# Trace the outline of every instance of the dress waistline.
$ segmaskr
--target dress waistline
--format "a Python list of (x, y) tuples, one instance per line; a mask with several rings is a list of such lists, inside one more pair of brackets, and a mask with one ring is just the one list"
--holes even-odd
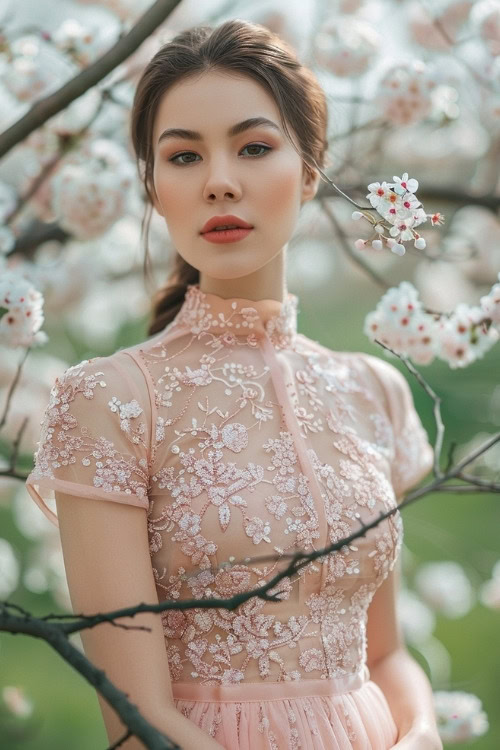
[(356, 673), (324, 679), (306, 679), (275, 682), (245, 682), (237, 684), (215, 685), (206, 685), (195, 682), (172, 682), (173, 700), (201, 701), (206, 702), (236, 702), (281, 700), (285, 698), (299, 698), (311, 696), (327, 696), (347, 693), (360, 688), (370, 679), (370, 674), (367, 664), (361, 670)]

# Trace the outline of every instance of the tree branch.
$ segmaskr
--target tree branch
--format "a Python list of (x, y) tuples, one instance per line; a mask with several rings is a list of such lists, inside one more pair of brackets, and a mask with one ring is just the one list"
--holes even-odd
[(321, 205), (334, 227), (345, 252), (351, 259), (355, 263), (361, 267), (374, 282), (385, 290), (389, 289), (389, 284), (368, 264), (364, 258), (354, 252), (349, 239), (324, 197), (320, 202)]
[[(107, 700), (129, 729), (120, 742), (133, 734), (145, 742), (150, 750), (181, 750), (178, 745), (170, 740), (144, 718), (135, 704), (131, 703), (124, 692), (119, 689), (106, 677), (106, 673), (97, 667), (78, 649), (69, 640), (63, 626), (53, 624), (46, 622), (45, 618), (34, 618), (27, 612), (17, 605), (5, 601), (0, 603), (0, 630), (6, 632), (27, 634), (43, 639), (69, 663), (78, 672)], [(14, 608), (24, 614), (18, 617), (11, 613)]]
[(157, 0), (154, 4), (149, 8), (127, 34), (121, 37), (105, 54), (66, 83), (58, 90), (36, 102), (27, 113), (0, 135), (0, 158), (7, 154), (10, 150), (56, 114), (64, 109), (72, 102), (94, 86), (126, 59), (142, 44), (170, 14), (175, 7), (179, 4), (180, 0)]

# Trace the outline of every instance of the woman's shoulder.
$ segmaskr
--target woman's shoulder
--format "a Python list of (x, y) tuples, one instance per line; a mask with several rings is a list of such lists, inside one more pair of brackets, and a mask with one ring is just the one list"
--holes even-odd
[(372, 360), (378, 360), (374, 356), (358, 350), (338, 350), (330, 348), (316, 340), (310, 338), (302, 334), (298, 334), (297, 339), (298, 347), (303, 355), (343, 365), (352, 365), (356, 367), (364, 367), (371, 364)]
[(332, 349), (321, 343), (302, 334), (298, 334), (297, 338), (300, 347), (304, 350), (310, 349), (315, 352), (324, 356), (337, 359), (346, 362), (350, 361), (364, 367), (369, 367), (379, 370), (381, 374), (387, 373), (391, 375), (393, 371), (400, 372), (397, 368), (388, 361), (377, 356), (360, 350), (340, 350)]
[(384, 396), (387, 388), (398, 387), (404, 378), (400, 370), (390, 363), (376, 356), (360, 350), (334, 350), (317, 341), (300, 334), (298, 338), (298, 346), (299, 350), (316, 372), (331, 370), (344, 373), (344, 377), (357, 380), (360, 385), (379, 396)]
[(120, 349), (108, 355), (100, 355), (88, 356), (82, 359), (77, 363), (69, 365), (56, 379), (61, 383), (66, 383), (84, 378), (90, 378), (95, 377), (99, 374), (110, 375), (116, 372), (132, 370), (137, 366), (129, 355), (127, 349)]
[(146, 370), (142, 365), (137, 353), (137, 346), (119, 349), (108, 355), (98, 355), (85, 358), (75, 364), (70, 365), (57, 377), (52, 390), (58, 394), (62, 391), (82, 394), (84, 398), (90, 400), (100, 393), (106, 398), (110, 393), (119, 395), (114, 396), (118, 403), (124, 399), (135, 400), (149, 404), (152, 386)]

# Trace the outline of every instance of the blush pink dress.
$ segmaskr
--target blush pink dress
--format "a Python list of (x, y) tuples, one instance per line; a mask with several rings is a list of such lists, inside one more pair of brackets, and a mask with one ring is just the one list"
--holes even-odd
[[(26, 482), (31, 496), (51, 521), (57, 525), (54, 490), (85, 498), (131, 504), (143, 508), (159, 601), (231, 596), (262, 584), (285, 565), (281, 557), (298, 549), (310, 551), (342, 538), (396, 504), (396, 498), (424, 477), (432, 467), (433, 451), (415, 409), (408, 382), (396, 367), (377, 357), (359, 352), (335, 352), (297, 332), (297, 296), (289, 294), (285, 301), (223, 298), (190, 285), (175, 319), (145, 343), (73, 365), (55, 381), (44, 417), (35, 465)], [(220, 608), (165, 612), (161, 614), (176, 708), (229, 750), (386, 750), (396, 743), (398, 731), (383, 691), (371, 678), (367, 663), (366, 623), (371, 599), (398, 559), (404, 532), (399, 510), (365, 535), (279, 583), (279, 602), (252, 598), (232, 612)]]

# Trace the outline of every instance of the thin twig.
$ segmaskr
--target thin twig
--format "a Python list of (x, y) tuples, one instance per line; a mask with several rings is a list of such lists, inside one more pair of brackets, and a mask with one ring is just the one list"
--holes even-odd
[(7, 396), (4, 412), (0, 420), (0, 429), (2, 429), (5, 425), (10, 406), (11, 400), (16, 387), (19, 381), (22, 369), (25, 362), (30, 351), (30, 348), (27, 348), (24, 353), (19, 363), (13, 380), (10, 386), (8, 391)]
[(434, 446), (434, 474), (437, 478), (444, 475), (440, 468), (440, 459), (445, 429), (442, 419), (440, 406), (441, 399), (405, 355), (398, 353), (375, 338), (376, 343), (399, 358), (416, 379), (433, 401), (434, 405), (433, 409), (436, 426), (436, 438)]
[(320, 203), (323, 209), (334, 226), (342, 246), (345, 252), (355, 263), (361, 267), (374, 282), (385, 290), (389, 289), (389, 284), (361, 257), (354, 252), (351, 246), (349, 239), (335, 216), (334, 212), (328, 204), (326, 200), (322, 199)]

